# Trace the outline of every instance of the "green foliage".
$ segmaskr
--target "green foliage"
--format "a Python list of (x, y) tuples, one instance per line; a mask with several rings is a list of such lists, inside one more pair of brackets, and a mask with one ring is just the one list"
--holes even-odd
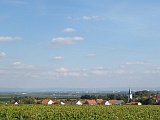
[(141, 101), (143, 105), (156, 105), (156, 103), (155, 99), (151, 98), (146, 98), (148, 99), (142, 99)]
[(160, 120), (160, 107), (158, 106), (153, 106), (149, 105), (145, 106), (140, 106), (122, 105), (107, 106), (101, 105), (92, 106), (88, 105), (79, 106), (73, 105), (63, 105), (65, 106), (59, 105), (37, 105), (33, 104), (31, 105), (0, 105), (0, 120), (48, 120), (96, 120)]
[(136, 93), (134, 94), (142, 97), (143, 96), (151, 96), (152, 92), (145, 90), (141, 91), (134, 92)]
[(80, 97), (82, 98), (80, 99), (91, 99), (91, 95), (84, 95)]
[(34, 99), (30, 97), (28, 97), (21, 100), (21, 102), (25, 104), (33, 104), (34, 103)]

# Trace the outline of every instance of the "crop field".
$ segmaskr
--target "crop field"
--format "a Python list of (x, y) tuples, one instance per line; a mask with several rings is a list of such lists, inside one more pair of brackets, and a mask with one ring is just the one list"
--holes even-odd
[(152, 105), (141, 106), (127, 105), (115, 105), (111, 106), (97, 105), (93, 106), (87, 105), (80, 106), (72, 105), (35, 105), (31, 104), (33, 105), (0, 105), (0, 120), (160, 120), (160, 106)]

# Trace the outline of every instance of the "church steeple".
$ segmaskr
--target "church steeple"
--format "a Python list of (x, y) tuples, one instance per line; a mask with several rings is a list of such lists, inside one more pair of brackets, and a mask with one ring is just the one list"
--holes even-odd
[(132, 95), (130, 87), (129, 90), (128, 97), (128, 101), (129, 103), (132, 99)]
[(129, 87), (129, 94), (131, 94), (131, 89)]

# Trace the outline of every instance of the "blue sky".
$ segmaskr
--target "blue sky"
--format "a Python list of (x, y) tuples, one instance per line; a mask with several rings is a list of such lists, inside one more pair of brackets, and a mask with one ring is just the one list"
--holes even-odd
[(148, 0), (100, 0), (47, 0), (0, 0), (0, 72), (0, 87), (19, 88), (54, 88), (58, 87), (73, 88), (93, 88), (116, 87), (159, 87), (160, 79), (160, 58), (159, 54), (160, 50), (160, 1), (156, 0), (152, 1)]

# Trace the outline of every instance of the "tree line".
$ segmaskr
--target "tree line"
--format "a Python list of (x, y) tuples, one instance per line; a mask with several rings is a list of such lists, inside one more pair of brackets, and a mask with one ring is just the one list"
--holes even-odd
[[(131, 101), (129, 102), (140, 102), (144, 105), (160, 105), (160, 94), (158, 93), (154, 93), (150, 91), (144, 90), (142, 91), (137, 91), (133, 93), (133, 97)], [(122, 101), (127, 102), (128, 98), (127, 94), (119, 95), (121, 94), (112, 94), (102, 95), (104, 96), (100, 95), (89, 95), (85, 94), (87, 95), (83, 95), (82, 94), (81, 99), (96, 99), (111, 100), (124, 100)], [(157, 102), (156, 100), (158, 96), (159, 100)]]

